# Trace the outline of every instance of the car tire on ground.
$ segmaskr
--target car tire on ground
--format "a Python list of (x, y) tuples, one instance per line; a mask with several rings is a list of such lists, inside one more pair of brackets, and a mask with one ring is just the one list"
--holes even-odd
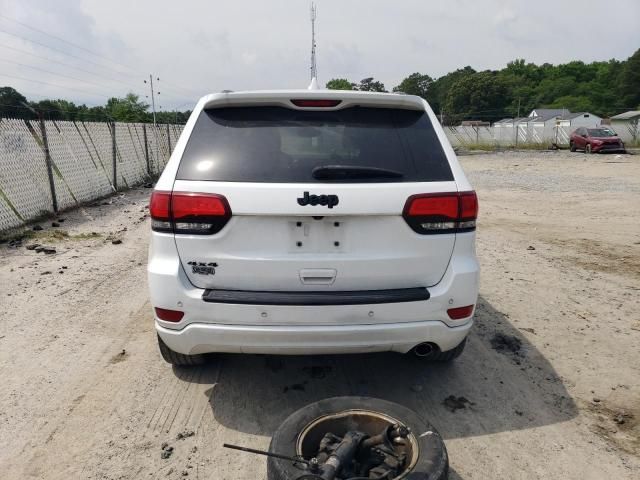
[(570, 150), (571, 152), (575, 152), (576, 150), (576, 148), (573, 142), (570, 142)]
[[(442, 438), (432, 425), (404, 406), (383, 400), (366, 397), (354, 397), (329, 398), (306, 406), (290, 415), (275, 431), (270, 444), (269, 452), (290, 456), (296, 456), (296, 445), (299, 433), (309, 424), (320, 417), (350, 410), (368, 410), (385, 414), (401, 422), (408, 427), (415, 436), (419, 446), (419, 455), (416, 463), (406, 478), (413, 480), (446, 480), (448, 476), (448, 455)], [(298, 477), (305, 472), (291, 462), (273, 457), (269, 457), (267, 461), (267, 480), (290, 480)]]
[(187, 355), (176, 352), (170, 349), (158, 335), (157, 338), (160, 352), (163, 359), (168, 363), (177, 366), (191, 366), (200, 365), (205, 362), (205, 356), (201, 354), (191, 355)]
[(585, 147), (585, 153), (589, 154), (593, 154), (591, 144), (587, 143)]
[(443, 352), (439, 351), (432, 356), (427, 358), (429, 361), (436, 362), (440, 362), (444, 363), (453, 361), (461, 355), (466, 345), (467, 337), (463, 341), (454, 348)]

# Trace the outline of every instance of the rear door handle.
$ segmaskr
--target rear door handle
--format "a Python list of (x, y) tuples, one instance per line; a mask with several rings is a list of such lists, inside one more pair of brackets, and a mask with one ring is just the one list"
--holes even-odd
[(334, 283), (337, 273), (336, 269), (303, 269), (299, 271), (299, 276), (300, 280), (303, 284), (310, 285), (330, 285)]

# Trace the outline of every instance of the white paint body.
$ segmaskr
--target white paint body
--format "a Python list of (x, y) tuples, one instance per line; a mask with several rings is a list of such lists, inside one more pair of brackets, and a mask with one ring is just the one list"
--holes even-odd
[[(212, 235), (191, 235), (151, 232), (148, 271), (151, 304), (156, 307), (186, 312), (177, 324), (156, 319), (156, 331), (170, 349), (185, 354), (216, 352), (298, 354), (386, 351), (406, 352), (421, 342), (433, 342), (443, 351), (452, 349), (466, 337), (472, 324), (472, 317), (451, 321), (446, 309), (477, 303), (479, 269), (475, 253), (475, 232), (423, 236), (412, 231), (401, 215), (407, 198), (415, 194), (472, 190), (441, 127), (428, 104), (418, 97), (394, 94), (317, 90), (290, 90), (209, 94), (198, 102), (155, 189), (162, 191), (187, 191), (225, 195), (234, 215), (219, 233)], [(384, 108), (403, 108), (426, 111), (448, 159), (455, 180), (443, 182), (355, 183), (264, 183), (176, 180), (176, 173), (187, 142), (202, 109), (220, 106), (283, 106), (296, 109), (289, 99), (340, 99), (340, 106), (322, 110), (340, 109), (355, 105)], [(205, 288), (215, 288), (260, 291), (339, 291), (395, 289), (425, 287), (430, 291), (430, 300), (388, 304), (311, 306), (228, 304), (202, 301)], [(306, 190), (313, 194), (337, 194), (341, 203), (330, 210), (321, 206), (299, 206), (295, 200)], [(201, 276), (184, 267), (188, 260), (218, 263), (215, 276)], [(313, 275), (317, 272), (335, 272), (326, 281)], [(324, 217), (315, 221), (313, 215)]]

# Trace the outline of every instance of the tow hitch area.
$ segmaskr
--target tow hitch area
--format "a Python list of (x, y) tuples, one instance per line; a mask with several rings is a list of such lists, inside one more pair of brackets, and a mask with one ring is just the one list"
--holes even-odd
[(227, 444), (223, 447), (268, 456), (268, 480), (345, 480), (402, 479), (411, 474), (411, 479), (447, 479), (448, 461), (445, 447), (440, 436), (432, 427), (413, 412), (398, 404), (364, 397), (340, 397), (321, 401), (303, 408), (286, 419), (273, 436), (269, 451), (265, 451)]

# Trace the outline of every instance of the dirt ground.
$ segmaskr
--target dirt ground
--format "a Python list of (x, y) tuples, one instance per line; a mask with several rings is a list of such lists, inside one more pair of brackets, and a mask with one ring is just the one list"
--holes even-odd
[[(265, 449), (276, 426), (295, 409), (321, 398), (349, 394), (376, 396), (404, 404), (428, 418), (444, 436), (451, 459), (451, 479), (640, 479), (640, 202), (640, 156), (523, 152), (460, 157), (480, 197), (478, 252), (482, 267), (481, 294), (474, 328), (464, 355), (451, 366), (425, 364), (396, 354), (353, 356), (291, 357), (223, 355), (204, 367), (188, 370), (173, 369), (162, 361), (157, 350), (147, 293), (145, 269), (149, 223), (145, 207), (150, 190), (141, 188), (63, 215), (60, 228), (43, 221), (44, 229), (20, 244), (0, 245), (0, 433), (0, 470), (2, 479), (140, 479), (145, 478), (264, 479), (267, 465), (263, 458), (221, 448), (223, 441)], [(48, 254), (24, 248), (34, 242), (55, 247), (56, 253)], [(174, 450), (161, 459), (165, 441)]]

